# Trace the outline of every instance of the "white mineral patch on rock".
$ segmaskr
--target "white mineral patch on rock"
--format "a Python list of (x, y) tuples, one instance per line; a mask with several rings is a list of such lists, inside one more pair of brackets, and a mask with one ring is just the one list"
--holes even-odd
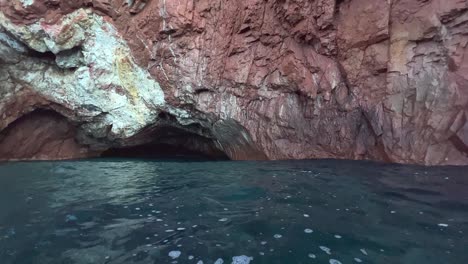
[(22, 2), (23, 7), (27, 7), (32, 5), (34, 2), (34, 0), (20, 0), (21, 4)]
[[(165, 105), (164, 94), (159, 84), (151, 77), (147, 71), (141, 68), (135, 63), (128, 46), (111, 24), (107, 22), (100, 16), (86, 9), (79, 9), (65, 16), (55, 25), (46, 25), (42, 20), (30, 25), (18, 25), (11, 22), (4, 14), (0, 12), (0, 40), (15, 50), (23, 51), (24, 47), (16, 41), (1, 32), (6, 31), (15, 38), (21, 41), (30, 48), (40, 53), (51, 52), (56, 55), (56, 65), (51, 65), (49, 61), (42, 59), (28, 57), (17, 64), (9, 65), (9, 73), (24, 84), (29, 86), (45, 98), (60, 105), (66, 106), (77, 116), (87, 120), (100, 116), (95, 122), (90, 122), (83, 128), (98, 134), (94, 137), (102, 137), (101, 133), (112, 138), (127, 138), (139, 132), (142, 128), (156, 120), (161, 108)], [(0, 60), (6, 56), (0, 52)], [(186, 114), (180, 109), (177, 114)]]
[(6, 45), (11, 48), (15, 51), (21, 53), (23, 53), (27, 51), (27, 48), (21, 43), (14, 39), (10, 36), (7, 34), (0, 28), (0, 43)]

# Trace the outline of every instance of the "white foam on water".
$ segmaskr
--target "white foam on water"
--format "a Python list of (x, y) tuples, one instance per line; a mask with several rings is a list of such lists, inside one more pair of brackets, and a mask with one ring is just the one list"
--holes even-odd
[(309, 252), (308, 257), (314, 259), (316, 258), (316, 255), (311, 253), (310, 254)]
[(312, 229), (308, 229), (308, 228), (303, 231), (308, 234), (313, 233), (313, 230)]
[(213, 263), (216, 264), (223, 264), (224, 263), (223, 259), (219, 258)]
[(280, 234), (275, 234), (273, 237), (277, 239), (282, 238), (282, 235)]
[(189, 261), (190, 260), (194, 259), (194, 256), (190, 255), (188, 257)]
[(367, 256), (368, 254), (366, 250), (364, 249), (360, 249), (360, 250), (362, 253), (363, 254)]
[(253, 259), (253, 257), (250, 257), (243, 255), (239, 256), (236, 256), (232, 257), (232, 264), (249, 264)]
[(441, 227), (447, 227), (450, 225), (443, 223), (439, 223), (438, 226)]
[(228, 218), (222, 218), (217, 221), (224, 222), (228, 221)]
[(177, 228), (178, 231), (182, 231), (186, 230), (186, 228)]
[(307, 214), (302, 215), (307, 218), (310, 216)]
[(261, 245), (266, 245), (268, 243), (265, 241), (261, 241)]
[(78, 219), (75, 215), (69, 214), (67, 216), (66, 214), (65, 221), (66, 222), (73, 222), (78, 220)]
[(181, 251), (170, 251), (168, 255), (170, 257), (173, 259), (175, 259), (179, 257), (180, 257), (181, 253)]
[(335, 235), (334, 237), (338, 239), (341, 239), (343, 237), (339, 235)]
[(361, 263), (362, 261), (362, 260), (358, 258), (354, 258), (355, 262)]
[(198, 264), (203, 264), (203, 260), (202, 262), (201, 260), (196, 263)]
[(335, 259), (330, 259), (329, 262), (331, 264), (343, 264), (341, 262)]
[(174, 230), (170, 229), (164, 231), (169, 233), (170, 232), (174, 232)]
[(264, 256), (266, 254), (263, 252), (259, 252), (259, 255)]
[(331, 255), (331, 249), (327, 247), (323, 246), (318, 247), (323, 251), (329, 255)]

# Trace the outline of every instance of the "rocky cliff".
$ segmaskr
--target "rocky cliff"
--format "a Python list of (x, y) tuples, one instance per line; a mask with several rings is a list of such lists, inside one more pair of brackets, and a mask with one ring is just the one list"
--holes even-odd
[(226, 155), (232, 159), (293, 159), (326, 158), (366, 159), (431, 165), (468, 164), (468, 0), (145, 0), (0, 0), (0, 159), (58, 159), (96, 156), (107, 150), (150, 144), (181, 147), (209, 155)]

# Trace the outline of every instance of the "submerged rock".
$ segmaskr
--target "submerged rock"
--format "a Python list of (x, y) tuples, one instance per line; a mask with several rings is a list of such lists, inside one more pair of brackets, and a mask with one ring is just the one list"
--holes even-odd
[[(468, 164), (468, 74), (467, 37), (468, 1), (414, 0), (391, 2), (386, 0), (320, 1), (291, 1), (286, 5), (281, 1), (237, 1), (233, 2), (149, 1), (60, 1), (0, 1), (0, 159), (60, 159), (98, 156), (106, 151), (158, 143), (172, 149), (182, 147), (214, 157), (225, 156), (232, 159), (291, 159), (324, 158), (366, 159), (431, 165)], [(58, 118), (39, 118), (35, 113), (44, 109), (53, 112)], [(60, 131), (53, 131), (58, 122)]]

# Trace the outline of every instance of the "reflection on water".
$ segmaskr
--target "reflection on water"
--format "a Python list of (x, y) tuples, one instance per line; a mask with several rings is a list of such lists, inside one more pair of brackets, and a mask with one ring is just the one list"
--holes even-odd
[(139, 160), (89, 160), (91, 161), (10, 163), (0, 165), (0, 263), (158, 263), (282, 263), (468, 263), (468, 185), (468, 176), (465, 168), (448, 167), (432, 168), (345, 161), (245, 162), (163, 162)]

